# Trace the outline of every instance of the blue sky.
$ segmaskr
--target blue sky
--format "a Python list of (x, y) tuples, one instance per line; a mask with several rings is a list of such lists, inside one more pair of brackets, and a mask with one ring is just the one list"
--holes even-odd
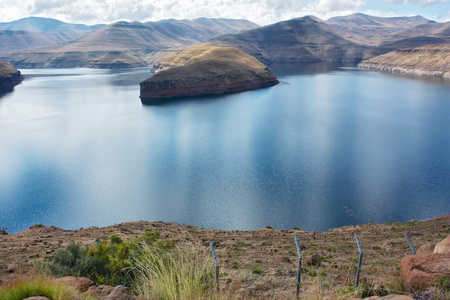
[(360, 0), (232, 0), (103, 0), (0, 0), (0, 22), (6, 22), (30, 16), (35, 16), (56, 18), (66, 22), (87, 24), (110, 23), (121, 20), (130, 21), (154, 21), (171, 18), (180, 19), (192, 19), (200, 17), (247, 19), (261, 25), (265, 25), (301, 16), (312, 15), (325, 19), (335, 16), (347, 15), (358, 12), (384, 17), (421, 15), (429, 19), (441, 22), (450, 21), (450, 0), (382, 0), (378, 1)]

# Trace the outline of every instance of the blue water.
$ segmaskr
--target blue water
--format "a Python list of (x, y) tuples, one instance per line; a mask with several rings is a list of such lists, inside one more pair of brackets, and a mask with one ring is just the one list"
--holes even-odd
[(0, 95), (0, 229), (8, 227), (8, 232), (17, 232), (39, 223), (70, 229), (93, 226), (104, 226), (133, 220), (170, 221), (209, 228), (247, 230), (270, 226), (281, 229), (298, 228), (321, 231), (340, 226), (370, 222), (388, 222), (430, 218), (450, 213), (450, 85), (448, 81), (419, 79), (320, 64), (302, 66), (282, 65), (273, 67), (281, 82), (275, 87), (218, 97), (186, 100), (159, 106), (143, 106), (139, 98), (139, 82), (151, 75), (147, 69), (117, 70), (66, 69), (21, 70), (27, 79), (11, 93)]

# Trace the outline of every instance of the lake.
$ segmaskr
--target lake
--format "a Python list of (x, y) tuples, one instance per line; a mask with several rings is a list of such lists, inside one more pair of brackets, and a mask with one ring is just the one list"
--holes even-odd
[(450, 213), (450, 82), (437, 79), (421, 79), (362, 70), (329, 64), (285, 65), (272, 66), (281, 83), (273, 87), (224, 96), (186, 100), (158, 106), (143, 106), (139, 98), (139, 82), (151, 75), (148, 68), (117, 70), (71, 69), (21, 70), (27, 79), (11, 93), (0, 95), (0, 229), (7, 227), (11, 234), (35, 224), (53, 225), (67, 229), (108, 225), (137, 220), (177, 222), (207, 228), (234, 230), (249, 230), (270, 226), (280, 229), (298, 228), (321, 231), (334, 227), (372, 222), (389, 222), (427, 219)]

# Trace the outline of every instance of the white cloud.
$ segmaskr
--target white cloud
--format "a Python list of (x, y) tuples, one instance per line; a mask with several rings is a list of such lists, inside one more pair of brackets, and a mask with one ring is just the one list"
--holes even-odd
[[(383, 10), (383, 6), (387, 5), (391, 6), (402, 7), (406, 4), (419, 7), (416, 14), (420, 14), (420, 7), (435, 5), (437, 13), (442, 6), (450, 0), (383, 0), (379, 1), (373, 0), (105, 0), (101, 1), (95, 0), (0, 0), (0, 21), (10, 21), (32, 15), (59, 19), (66, 22), (91, 24), (104, 23), (109, 23), (121, 20), (130, 21), (153, 21), (170, 18), (181, 19), (192, 19), (200, 17), (246, 19), (263, 25), (306, 15), (314, 15), (323, 19), (339, 15), (346, 15), (363, 10), (366, 11), (373, 10), (380, 11), (379, 15), (388, 14), (392, 9)], [(401, 9), (396, 9), (396, 14), (401, 14)]]
[(384, 0), (384, 2), (389, 3), (402, 5), (400, 4), (411, 4), (420, 6), (425, 7), (440, 4), (447, 3), (450, 1), (448, 0)]

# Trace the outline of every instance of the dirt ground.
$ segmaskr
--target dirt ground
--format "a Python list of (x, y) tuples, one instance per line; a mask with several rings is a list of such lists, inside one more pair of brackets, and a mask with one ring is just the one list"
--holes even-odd
[[(177, 245), (191, 244), (201, 253), (210, 253), (209, 240), (215, 241), (217, 255), (220, 265), (220, 290), (213, 298), (232, 299), (262, 298), (267, 299), (294, 299), (296, 294), (296, 280), (298, 264), (298, 256), (293, 235), (297, 235), (302, 249), (303, 265), (301, 281), (300, 299), (344, 299), (346, 290), (355, 283), (358, 260), (358, 250), (353, 233), (358, 233), (363, 252), (363, 257), (360, 278), (360, 286), (370, 287), (376, 290), (384, 288), (393, 293), (401, 290), (398, 273), (400, 261), (403, 256), (411, 254), (411, 250), (404, 236), (407, 232), (416, 250), (422, 245), (442, 241), (450, 232), (450, 214), (425, 221), (411, 221), (404, 223), (368, 224), (331, 229), (327, 232), (309, 232), (298, 229), (288, 230), (281, 230), (266, 228), (250, 231), (227, 231), (206, 229), (172, 223), (138, 221), (113, 225), (101, 228), (93, 227), (76, 230), (66, 230), (51, 226), (35, 225), (24, 231), (14, 234), (0, 235), (0, 284), (21, 274), (32, 272), (35, 261), (49, 259), (55, 250), (64, 248), (71, 240), (92, 247), (97, 239), (107, 239), (114, 234), (126, 240), (142, 236), (148, 230), (161, 230), (161, 239), (169, 239), (175, 241)], [(214, 269), (214, 263), (211, 255), (211, 268)]]

